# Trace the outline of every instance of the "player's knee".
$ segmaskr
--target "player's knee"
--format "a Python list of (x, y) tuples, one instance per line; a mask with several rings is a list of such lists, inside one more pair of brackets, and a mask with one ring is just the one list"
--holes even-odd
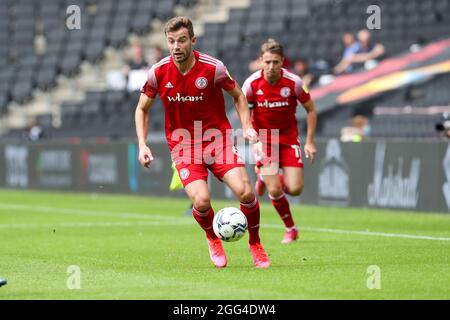
[(304, 186), (303, 183), (298, 183), (300, 184), (291, 187), (287, 187), (287, 190), (286, 190), (288, 194), (294, 196), (298, 196), (302, 194)]
[(280, 188), (276, 188), (271, 190), (268, 190), (268, 192), (271, 198), (277, 198), (281, 197), (282, 193), (283, 195), (283, 190), (281, 188), (280, 186)]
[(193, 206), (199, 211), (203, 212), (207, 210), (211, 207), (210, 198), (207, 196), (202, 195), (198, 195), (194, 197), (193, 202)]
[(283, 193), (281, 186), (276, 186), (274, 187), (268, 188), (268, 192), (269, 194), (272, 198), (276, 198), (280, 197)]
[(240, 202), (245, 203), (249, 202), (254, 200), (255, 196), (250, 186), (250, 185), (243, 188), (237, 193), (237, 196)]

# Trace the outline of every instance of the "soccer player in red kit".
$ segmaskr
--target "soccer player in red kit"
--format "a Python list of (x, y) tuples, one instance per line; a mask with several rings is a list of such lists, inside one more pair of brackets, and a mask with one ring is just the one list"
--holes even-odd
[[(193, 204), (192, 215), (206, 233), (211, 260), (216, 267), (226, 267), (227, 261), (221, 240), (215, 235), (212, 226), (214, 214), (210, 200), (210, 195), (207, 185), (208, 169), (219, 179), (228, 185), (240, 202), (240, 210), (248, 217), (249, 247), (256, 268), (267, 268), (271, 264), (259, 238), (259, 227), (260, 213), (259, 204), (250, 184), (250, 179), (231, 139), (230, 124), (226, 117), (223, 90), (233, 97), (236, 110), (241, 120), (244, 137), (251, 143), (258, 142), (258, 135), (251, 125), (250, 114), (245, 96), (237, 83), (232, 79), (223, 63), (215, 58), (193, 50), (196, 39), (191, 21), (184, 17), (176, 17), (169, 20), (164, 27), (170, 55), (152, 66), (148, 72), (148, 78), (142, 89), (135, 115), (136, 128), (139, 146), (139, 160), (144, 167), (148, 167), (154, 158), (146, 142), (148, 130), (148, 111), (158, 93), (163, 102), (165, 111), (165, 131), (171, 155), (185, 190)], [(213, 139), (215, 144), (212, 153), (209, 147)]]
[[(266, 187), (273, 205), (285, 224), (286, 230), (282, 243), (291, 243), (297, 239), (299, 232), (293, 220), (288, 201), (284, 193), (291, 195), (300, 195), (303, 189), (304, 181), (303, 164), (298, 136), (297, 122), (295, 114), (298, 102), (302, 104), (307, 113), (307, 135), (304, 150), (307, 158), (313, 162), (316, 154), (314, 139), (317, 118), (314, 104), (306, 87), (300, 77), (282, 68), (283, 58), (283, 47), (271, 38), (261, 46), (261, 57), (262, 69), (254, 73), (245, 81), (242, 89), (247, 98), (250, 107), (252, 111), (252, 125), (260, 134), (261, 141), (258, 146), (258, 156), (265, 155), (263, 161), (258, 161), (256, 166), (257, 180), (255, 189), (258, 195), (263, 195)], [(273, 130), (279, 129), (278, 143), (272, 142), (269, 134), (265, 142), (261, 135), (261, 129)], [(283, 175), (278, 174), (280, 167)], [(274, 150), (275, 145), (278, 150)]]

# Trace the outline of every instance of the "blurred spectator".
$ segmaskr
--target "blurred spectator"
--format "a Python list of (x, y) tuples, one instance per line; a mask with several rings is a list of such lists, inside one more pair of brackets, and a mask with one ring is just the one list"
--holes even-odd
[(124, 69), (125, 74), (127, 74), (132, 70), (137, 70), (146, 69), (149, 65), (145, 58), (144, 54), (144, 50), (141, 44), (136, 42), (136, 43), (132, 44), (131, 49), (131, 59), (127, 60), (126, 65)]
[[(334, 68), (334, 73), (337, 74), (344, 72), (351, 72), (352, 67), (351, 65), (347, 65), (346, 60), (351, 56), (355, 54), (358, 50), (358, 44), (355, 40), (354, 34), (350, 33), (345, 33), (342, 38), (342, 40), (344, 47), (345, 48), (340, 62)], [(343, 67), (348, 66), (345, 68)]]
[(144, 50), (141, 44), (136, 42), (131, 45), (131, 59), (129, 59), (123, 69), (123, 71), (127, 78), (127, 90), (132, 91), (139, 90), (143, 82), (144, 83), (147, 76), (146, 71), (149, 65), (145, 58)]
[(149, 64), (144, 54), (144, 50), (141, 44), (137, 42), (135, 42), (131, 45), (130, 52), (131, 57), (126, 62), (125, 66), (120, 70), (112, 70), (108, 72), (107, 77), (108, 88), (115, 90), (122, 90), (126, 88), (130, 91), (140, 90), (140, 83), (145, 82), (146, 72), (149, 67), (163, 58), (167, 54), (160, 46), (156, 46), (149, 56), (151, 63)]
[(450, 139), (450, 113), (446, 112), (442, 115), (442, 116), (440, 121), (436, 124), (435, 128), (436, 130), (440, 135), (440, 136), (445, 138)]
[(371, 127), (370, 126), (369, 120), (366, 116), (358, 115), (351, 119), (351, 125), (341, 129), (341, 142), (359, 142), (365, 139), (370, 136)]
[(44, 136), (44, 130), (37, 120), (34, 120), (28, 128), (27, 135), (27, 140), (34, 142), (41, 140)]
[(309, 87), (314, 84), (315, 80), (315, 79), (314, 75), (310, 72), (310, 68), (308, 63), (305, 59), (300, 59), (294, 62), (293, 72), (302, 78), (303, 81), (306, 86)]
[(363, 65), (367, 68), (371, 68), (377, 64), (376, 59), (380, 58), (384, 55), (385, 49), (382, 43), (374, 43), (371, 40), (371, 35), (369, 31), (365, 29), (361, 29), (357, 35), (358, 41), (356, 46), (351, 45), (348, 51), (343, 53), (348, 55), (343, 58), (340, 63), (336, 66), (334, 70), (336, 74), (347, 72), (347, 70), (353, 71), (353, 67), (363, 66)]
[(169, 55), (169, 53), (164, 51), (159, 45), (155, 46), (151, 55), (151, 65), (152, 65), (158, 62), (163, 58), (168, 55)]

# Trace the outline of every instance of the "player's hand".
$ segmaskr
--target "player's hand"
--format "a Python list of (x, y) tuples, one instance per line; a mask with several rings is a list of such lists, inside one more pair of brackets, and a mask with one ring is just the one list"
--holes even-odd
[(255, 129), (251, 128), (247, 128), (249, 129), (244, 129), (244, 138), (248, 140), (251, 144), (254, 144), (258, 142), (259, 140), (258, 135)]
[(150, 164), (154, 159), (152, 155), (151, 150), (146, 146), (141, 146), (139, 150), (139, 156), (138, 158), (142, 166), (147, 168), (151, 165)]
[(263, 150), (263, 146), (261, 141), (258, 142), (252, 145), (253, 153), (254, 153), (255, 161), (259, 161), (262, 162), (265, 160), (266, 156), (266, 155)]
[(316, 147), (314, 143), (306, 143), (304, 149), (306, 157), (307, 158), (309, 159), (311, 163), (313, 163), (315, 159), (316, 153)]

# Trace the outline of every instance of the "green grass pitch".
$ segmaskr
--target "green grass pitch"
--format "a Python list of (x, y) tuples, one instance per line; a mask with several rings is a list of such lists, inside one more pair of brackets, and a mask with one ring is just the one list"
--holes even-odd
[[(182, 216), (189, 201), (180, 199), (98, 194), (79, 194), (0, 190), (0, 278), (8, 279), (8, 284), (0, 288), (0, 299), (367, 299), (450, 299), (450, 216), (445, 214), (427, 214), (393, 211), (339, 208), (296, 205), (291, 208), (302, 233), (299, 242), (289, 245), (280, 244), (284, 231), (279, 218), (272, 206), (267, 203), (261, 204), (261, 238), (273, 264), (269, 269), (255, 270), (247, 246), (247, 237), (235, 243), (224, 243), (229, 265), (224, 269), (215, 269), (210, 261), (204, 234), (192, 217)], [(237, 206), (237, 201), (213, 201), (215, 210), (225, 206)], [(377, 266), (379, 272), (374, 273), (370, 266)], [(69, 266), (75, 266), (79, 272), (74, 271)]]

